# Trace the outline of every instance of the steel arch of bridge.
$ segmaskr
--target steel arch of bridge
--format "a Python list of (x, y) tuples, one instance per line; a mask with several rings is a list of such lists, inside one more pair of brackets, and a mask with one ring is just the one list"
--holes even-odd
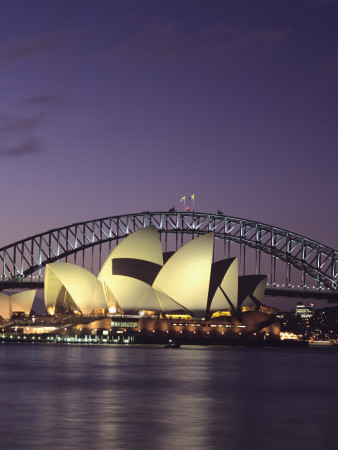
[(255, 261), (256, 273), (260, 273), (260, 265), (262, 253), (269, 255), (271, 260), (271, 285), (273, 286), (276, 276), (276, 263), (279, 259), (286, 264), (286, 286), (290, 286), (290, 277), (291, 267), (299, 270), (302, 275), (302, 288), (306, 287), (306, 277), (308, 276), (317, 282), (317, 290), (326, 287), (333, 291), (337, 289), (338, 252), (333, 249), (298, 234), (273, 226), (250, 220), (217, 214), (190, 212), (182, 212), (170, 210), (169, 212), (145, 212), (115, 216), (77, 223), (45, 232), (16, 242), (0, 249), (0, 258), (2, 281), (10, 279), (15, 280), (25, 277), (37, 272), (41, 277), (41, 270), (49, 263), (64, 259), (71, 255), (99, 245), (109, 242), (116, 241), (139, 229), (149, 225), (155, 226), (165, 237), (165, 244), (170, 233), (176, 234), (176, 246), (179, 233), (182, 237), (183, 244), (183, 234), (189, 234), (193, 237), (213, 231), (217, 239), (223, 239), (227, 243), (233, 242), (239, 245), (240, 255), (239, 260), (240, 269), (245, 262), (245, 251), (247, 247), (255, 250)]

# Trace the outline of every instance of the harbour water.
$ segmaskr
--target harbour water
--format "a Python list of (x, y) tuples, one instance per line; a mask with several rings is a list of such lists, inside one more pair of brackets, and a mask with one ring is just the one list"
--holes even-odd
[(303, 349), (269, 348), (195, 347), (182, 347), (178, 349), (165, 349), (160, 346), (129, 346), (30, 344), (0, 344), (0, 449), (145, 449), (149, 450), (190, 449), (266, 449), (283, 450), (324, 448), (328, 450), (337, 448), (338, 400), (338, 348), (313, 348)]

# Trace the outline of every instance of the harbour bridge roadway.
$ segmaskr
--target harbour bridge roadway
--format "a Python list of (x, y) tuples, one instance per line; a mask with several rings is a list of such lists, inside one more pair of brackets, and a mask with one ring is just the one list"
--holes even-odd
[[(295, 289), (271, 288), (267, 287), (265, 291), (265, 295), (273, 297), (296, 298), (312, 299), (326, 300), (333, 303), (336, 302), (338, 303), (338, 292), (322, 291), (318, 291), (309, 289), (307, 290)], [(44, 281), (15, 281), (11, 280), (11, 281), (0, 282), (0, 291), (8, 289), (10, 290), (15, 289), (44, 289)]]
[(101, 256), (106, 257), (118, 242), (131, 233), (149, 225), (156, 227), (159, 233), (164, 251), (176, 250), (189, 240), (210, 232), (215, 233), (215, 249), (217, 244), (223, 258), (238, 257), (239, 275), (255, 273), (268, 275), (269, 283), (265, 294), (272, 296), (314, 298), (338, 301), (338, 251), (311, 239), (281, 228), (251, 220), (224, 215), (220, 210), (217, 214), (209, 213), (177, 211), (173, 208), (165, 212), (145, 212), (108, 217), (77, 223), (35, 235), (0, 248), (0, 290), (6, 289), (31, 288), (42, 287), (44, 269), (47, 264), (57, 261), (71, 262), (82, 266), (94, 273), (102, 263)]

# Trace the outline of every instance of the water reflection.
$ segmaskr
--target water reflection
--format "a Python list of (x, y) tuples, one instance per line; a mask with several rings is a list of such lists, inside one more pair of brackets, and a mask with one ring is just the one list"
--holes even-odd
[(2, 344), (0, 348), (1, 405), (0, 410), (2, 419), (0, 423), (1, 447), (5, 449), (84, 449), (216, 449), (273, 448), (278, 450), (306, 448), (311, 450), (324, 445), (328, 449), (335, 448), (335, 430), (338, 417), (336, 409), (336, 394), (337, 354), (335, 350), (313, 349), (300, 350), (227, 348), (204, 348), (194, 347), (177, 350), (149, 347), (28, 345)]

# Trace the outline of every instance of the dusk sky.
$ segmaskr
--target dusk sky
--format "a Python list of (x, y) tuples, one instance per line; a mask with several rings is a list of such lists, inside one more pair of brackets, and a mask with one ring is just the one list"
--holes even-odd
[(167, 210), (171, 207), (181, 208), (180, 196), (195, 194), (195, 210), (203, 212), (222, 210), (225, 214), (264, 222), (300, 233), (337, 249), (338, 87), (338, 2), (334, 0), (134, 0), (0, 0), (0, 157), (2, 198), (0, 247), (27, 236), (79, 221), (126, 213)]

